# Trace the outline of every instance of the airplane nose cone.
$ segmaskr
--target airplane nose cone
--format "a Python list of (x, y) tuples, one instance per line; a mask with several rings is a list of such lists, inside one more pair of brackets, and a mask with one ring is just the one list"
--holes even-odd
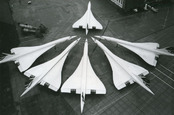
[(99, 36), (95, 36), (95, 37), (101, 39), (105, 39), (103, 37)]
[(77, 36), (70, 36), (70, 40), (76, 37)]
[(94, 42), (96, 43), (96, 39), (92, 37), (91, 37)]
[(80, 42), (78, 41), (82, 38), (81, 37), (77, 39), (77, 42)]
[(91, 2), (89, 1), (88, 5), (88, 9), (91, 9)]

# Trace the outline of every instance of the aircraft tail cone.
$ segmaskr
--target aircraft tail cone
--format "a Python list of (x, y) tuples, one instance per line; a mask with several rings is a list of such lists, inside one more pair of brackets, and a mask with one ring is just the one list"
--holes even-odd
[(132, 79), (134, 79), (136, 83), (137, 83), (146, 90), (152, 94), (155, 95), (145, 84), (138, 79), (137, 78), (139, 77), (135, 77)]
[(141, 85), (141, 86), (153, 95), (155, 95), (147, 86), (139, 84)]

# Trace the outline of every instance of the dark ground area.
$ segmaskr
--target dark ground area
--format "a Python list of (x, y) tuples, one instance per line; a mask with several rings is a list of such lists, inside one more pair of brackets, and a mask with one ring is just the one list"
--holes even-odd
[[(0, 53), (1, 55), (3, 51), (4, 52), (9, 53), (10, 49), (17, 46), (19, 43), (18, 34), (16, 30), (16, 25), (15, 27), (14, 19), (13, 21), (11, 10), (8, 1), (2, 0), (0, 2), (0, 38)], [(12, 89), (11, 85), (9, 68), (8, 64), (1, 64), (0, 67), (0, 114), (3, 115), (13, 115), (17, 114), (17, 112), (15, 108), (15, 103), (13, 98)]]
[[(87, 7), (88, 0), (68, 0), (64, 1), (60, 0), (30, 0), (33, 2), (29, 5), (27, 4), (28, 0), (10, 0), (10, 5), (13, 16), (6, 15), (12, 20), (12, 16), (14, 21), (8, 21), (10, 25), (3, 22), (1, 28), (2, 32), (0, 37), (6, 35), (6, 41), (4, 42), (12, 41), (11, 44), (6, 45), (0, 41), (2, 47), (1, 51), (9, 52), (9, 49), (18, 45), (18, 40), (14, 38), (19, 38), (20, 43), (19, 46), (31, 46), (38, 45), (63, 37), (71, 35), (76, 35), (83, 38), (79, 42), (71, 51), (65, 62), (62, 75), (63, 75), (62, 84), (71, 75), (76, 68), (80, 60), (82, 55), (85, 38), (87, 38), (89, 42), (89, 57), (94, 70), (105, 86), (107, 91), (107, 95), (87, 95), (83, 114), (86, 115), (173, 115), (174, 101), (174, 57), (160, 56), (156, 67), (152, 67), (147, 64), (140, 58), (130, 51), (122, 47), (107, 41), (101, 40), (113, 53), (126, 60), (141, 66), (149, 70), (150, 74), (147, 76), (151, 81), (150, 88), (155, 94), (154, 96), (150, 94), (136, 83), (119, 91), (114, 86), (112, 80), (112, 72), (108, 61), (102, 50), (90, 39), (90, 36), (98, 35), (102, 35), (114, 37), (125, 40), (135, 42), (156, 42), (160, 44), (160, 47), (174, 46), (174, 2), (162, 2), (154, 6), (160, 10), (157, 14), (151, 11), (142, 11), (137, 13), (131, 12), (123, 12), (112, 3), (107, 0), (92, 0), (92, 11), (97, 20), (103, 25), (104, 29), (101, 31), (90, 30), (88, 35), (86, 36), (84, 30), (77, 29), (72, 29), (72, 24), (83, 15)], [(0, 115), (80, 115), (80, 99), (79, 95), (73, 94), (63, 94), (59, 92), (54, 92), (42, 86), (38, 85), (25, 95), (26, 96), (20, 97), (20, 96), (25, 89), (24, 85), (28, 79), (18, 70), (16, 65), (12, 62), (8, 62), (8, 63), (0, 65), (0, 111)], [(34, 35), (26, 36), (21, 35), (20, 28), (16, 25), (19, 23), (26, 23), (38, 27), (41, 23), (48, 27), (49, 31), (44, 37), (43, 39), (37, 38)], [(72, 40), (59, 45), (58, 45), (47, 52), (37, 59), (33, 66), (44, 62), (56, 56), (68, 46), (73, 40)], [(13, 31), (15, 32), (8, 32), (5, 30)], [(1, 8), (6, 5), (2, 4)], [(15, 34), (17, 29), (18, 35)], [(8, 19), (2, 19), (6, 21)]]

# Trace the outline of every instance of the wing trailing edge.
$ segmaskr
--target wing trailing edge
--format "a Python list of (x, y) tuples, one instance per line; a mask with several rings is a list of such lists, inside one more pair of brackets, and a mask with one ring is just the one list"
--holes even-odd
[(47, 51), (53, 47), (57, 44), (64, 42), (73, 38), (77, 36), (69, 36), (62, 38), (45, 44), (39, 46), (27, 47), (22, 47), (12, 48), (11, 51), (12, 54), (9, 54), (6, 56), (1, 60), (0, 59), (0, 63), (6, 63), (4, 62), (14, 61), (18, 66), (19, 71), (22, 72), (28, 69), (34, 62), (37, 58)]
[(145, 62), (149, 64), (149, 65), (156, 66), (157, 62), (157, 57), (158, 59), (159, 55), (163, 55), (174, 56), (174, 47), (168, 47), (160, 49), (159, 48), (159, 44), (157, 43), (153, 43), (149, 42), (145, 43), (134, 43), (118, 39), (112, 37), (102, 36), (95, 36), (98, 38), (102, 39), (106, 39), (106, 40), (114, 42), (130, 50), (135, 53), (142, 58)]
[(81, 106), (81, 114), (83, 111), (83, 109), (85, 101), (85, 95), (88, 94), (106, 94), (106, 89), (102, 82), (100, 80), (97, 76), (92, 68), (92, 67), (89, 60), (88, 53), (88, 44), (87, 39), (84, 46), (84, 50), (82, 58), (78, 66), (74, 72), (65, 82), (62, 86), (61, 91), (61, 92), (66, 93), (73, 93), (80, 94)]
[(83, 16), (72, 25), (72, 28), (77, 28), (81, 27), (86, 30), (86, 36), (88, 33), (88, 29), (93, 29), (93, 28), (101, 30), (103, 29), (102, 25), (97, 21), (93, 15), (92, 11), (91, 10), (91, 2), (89, 1), (87, 10)]
[(149, 72), (145, 69), (139, 66), (126, 61), (120, 58), (115, 55), (107, 48), (102, 43), (97, 40), (93, 38), (92, 38), (97, 45), (103, 50), (110, 63), (112, 69), (113, 75), (113, 80), (115, 87), (119, 90), (125, 87), (129, 84), (133, 84), (135, 82), (137, 83), (149, 92), (154, 95), (154, 94), (146, 85), (145, 81), (143, 81), (143, 79)]
[(77, 44), (80, 39), (79, 37), (79, 39), (73, 42), (60, 54), (56, 57), (51, 60), (40, 65), (34, 67), (26, 71), (24, 74), (25, 75), (33, 80), (29, 84), (26, 89), (22, 94), (21, 96), (22, 96), (32, 89), (32, 88), (38, 84), (45, 85), (49, 88), (55, 91), (56, 91), (60, 88), (61, 82), (61, 74), (63, 66), (64, 63), (66, 58), (67, 58), (68, 54), (73, 47)]

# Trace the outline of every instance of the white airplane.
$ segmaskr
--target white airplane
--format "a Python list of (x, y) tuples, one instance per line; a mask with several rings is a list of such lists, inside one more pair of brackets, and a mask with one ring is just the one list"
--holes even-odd
[(118, 39), (110, 37), (104, 36), (94, 36), (101, 39), (105, 39), (109, 41), (115, 42), (124, 47), (130, 50), (138, 55), (147, 63), (153, 66), (156, 66), (157, 62), (157, 57), (158, 59), (159, 55), (163, 55), (174, 56), (174, 47), (168, 47), (160, 49), (158, 49), (159, 45), (158, 43), (150, 43), (152, 42), (146, 43), (134, 43)]
[(61, 92), (65, 93), (69, 93), (74, 92), (77, 94), (80, 94), (81, 106), (81, 113), (83, 112), (83, 108), (85, 103), (85, 95), (88, 94), (94, 93), (97, 94), (106, 94), (106, 90), (105, 87), (98, 77), (96, 75), (90, 63), (88, 55), (88, 44), (87, 39), (84, 46), (84, 50), (82, 58), (78, 66), (72, 75), (66, 80), (61, 89)]
[(48, 43), (38, 46), (26, 47), (22, 47), (12, 48), (11, 51), (12, 54), (4, 54), (6, 55), (1, 61), (0, 59), (0, 63), (3, 63), (11, 61), (15, 61), (15, 64), (19, 65), (18, 66), (19, 71), (22, 72), (26, 70), (33, 64), (35, 60), (45, 52), (53, 47), (57, 44), (64, 42), (73, 38), (77, 36), (67, 36), (69, 37), (65, 37)]
[(71, 26), (74, 28), (76, 28), (83, 27), (81, 28), (86, 29), (86, 36), (88, 33), (88, 29), (93, 29), (93, 28), (102, 30), (103, 28), (101, 24), (96, 20), (92, 13), (91, 8), (91, 2), (89, 1), (87, 10), (83, 16)]
[(57, 91), (59, 88), (61, 84), (61, 74), (63, 65), (71, 49), (79, 42), (80, 38), (70, 44), (63, 52), (56, 57), (51, 60), (40, 65), (34, 67), (26, 71), (24, 74), (32, 80), (28, 85), (26, 88), (26, 90), (22, 93), (21, 97), (22, 96), (32, 89), (32, 88), (38, 84), (45, 85), (49, 86), (47, 87), (55, 91)]
[(145, 74), (146, 76), (149, 72), (145, 69), (139, 66), (128, 62), (120, 58), (115, 55), (107, 48), (102, 43), (97, 40), (93, 38), (92, 38), (95, 43), (103, 50), (109, 61), (112, 69), (113, 75), (113, 80), (115, 87), (119, 90), (125, 87), (129, 84), (133, 84), (134, 82), (138, 83), (138, 84), (149, 92), (154, 95), (154, 93), (145, 85), (147, 85), (146, 80), (142, 80), (145, 79)]

